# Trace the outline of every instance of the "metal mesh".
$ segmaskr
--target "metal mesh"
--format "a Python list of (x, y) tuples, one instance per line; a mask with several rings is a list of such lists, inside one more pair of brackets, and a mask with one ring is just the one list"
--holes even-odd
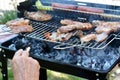
[[(30, 25), (31, 23), (34, 29), (35, 30), (31, 33), (24, 34), (26, 35), (24, 36), (31, 37), (37, 39), (48, 41), (50, 40), (46, 40), (44, 35), (46, 34), (44, 33), (51, 32), (49, 33), (56, 32), (59, 27), (61, 26), (60, 21), (62, 19), (66, 19), (66, 17), (70, 19), (84, 22), (90, 22), (95, 19), (97, 18), (98, 19), (108, 21), (108, 20), (111, 21), (119, 21), (120, 19), (118, 18), (110, 18), (102, 17), (99, 15), (87, 14), (81, 13), (81, 15), (77, 13), (74, 13), (76, 14), (72, 16), (72, 14), (75, 12), (73, 12), (69, 14), (65, 13), (67, 12), (61, 12), (60, 14), (59, 10), (58, 12), (53, 11), (55, 12), (52, 12), (52, 15), (54, 15), (53, 19), (47, 22), (43, 22), (35, 21), (31, 20)], [(61, 49), (68, 48), (76, 46), (87, 48), (98, 49), (102, 49), (104, 48), (112, 42), (116, 36), (115, 34), (110, 34), (108, 38), (104, 41), (100, 43), (96, 42), (97, 41), (92, 41), (85, 43), (81, 43), (80, 39), (79, 41), (77, 37), (73, 37), (68, 40), (69, 41), (61, 42), (53, 42), (56, 43), (60, 43), (60, 45), (56, 46), (56, 48)], [(87, 33), (91, 33), (91, 30), (87, 32), (83, 32), (86, 34)], [(61, 48), (61, 45), (65, 45), (67, 46), (62, 46)], [(59, 12), (59, 14), (57, 13)], [(85, 16), (87, 17), (84, 17)]]

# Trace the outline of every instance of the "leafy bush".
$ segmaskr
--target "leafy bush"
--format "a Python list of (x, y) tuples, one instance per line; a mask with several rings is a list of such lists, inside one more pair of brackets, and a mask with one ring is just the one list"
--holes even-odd
[(17, 14), (16, 11), (4, 11), (2, 16), (1, 14), (0, 17), (0, 22), (1, 24), (5, 24), (7, 21), (17, 18)]

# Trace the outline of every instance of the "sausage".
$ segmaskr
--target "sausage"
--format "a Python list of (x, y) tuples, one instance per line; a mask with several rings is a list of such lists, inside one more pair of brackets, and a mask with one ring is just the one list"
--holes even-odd
[(83, 6), (79, 6), (78, 5), (77, 10), (82, 11), (90, 12), (99, 13), (104, 13), (104, 10), (95, 8)]
[(52, 3), (52, 7), (55, 8), (60, 8), (65, 9), (76, 10), (76, 6), (68, 4), (55, 3)]
[(61, 20), (60, 23), (63, 25), (73, 25), (75, 21), (68, 19), (63, 19), (65, 20)]
[(70, 31), (75, 30), (76, 26), (77, 25), (68, 25), (66, 26), (62, 26), (57, 30), (61, 33), (66, 33)]
[(89, 34), (84, 36), (83, 36), (79, 39), (81, 39), (81, 43), (84, 42), (88, 42), (92, 40), (95, 40), (96, 38), (96, 34)]
[(89, 23), (85, 23), (77, 22), (76, 23), (72, 25), (62, 26), (57, 30), (61, 33), (66, 33), (70, 31), (77, 30), (89, 30), (94, 27)]

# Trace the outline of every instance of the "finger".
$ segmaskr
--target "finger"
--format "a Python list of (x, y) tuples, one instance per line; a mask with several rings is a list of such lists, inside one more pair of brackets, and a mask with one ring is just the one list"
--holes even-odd
[(31, 57), (29, 57), (29, 61), (34, 64), (34, 66), (38, 67), (36, 68), (39, 69), (40, 69), (40, 65), (39, 62)]
[(21, 56), (23, 52), (23, 49), (18, 50), (15, 54), (14, 57)]
[(23, 51), (22, 56), (27, 57), (29, 56), (29, 52), (25, 51)]
[(29, 56), (30, 47), (28, 47), (24, 52), (23, 50), (22, 56), (27, 57)]
[(27, 47), (26, 50), (28, 53), (30, 51), (30, 47)]

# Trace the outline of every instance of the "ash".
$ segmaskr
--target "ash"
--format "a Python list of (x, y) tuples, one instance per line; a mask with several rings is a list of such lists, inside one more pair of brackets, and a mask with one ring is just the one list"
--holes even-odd
[(100, 50), (93, 49), (89, 49), (77, 47), (61, 50), (56, 50), (52, 48), (56, 45), (58, 44), (54, 43), (48, 42), (36, 40), (34, 39), (28, 38), (24, 37), (26, 38), (18, 38), (14, 39), (11, 41), (11, 45), (9, 45), (9, 49), (17, 50), (22, 48), (23, 49), (24, 49), (29, 46), (30, 47), (31, 47), (30, 55), (31, 54), (32, 54), (40, 58), (43, 58), (44, 59), (57, 61), (61, 63), (63, 63), (73, 65), (77, 67), (81, 67), (90, 69), (91, 70), (98, 70), (100, 71), (109, 70), (118, 60), (120, 56), (120, 47), (115, 47), (109, 46), (104, 49)]

